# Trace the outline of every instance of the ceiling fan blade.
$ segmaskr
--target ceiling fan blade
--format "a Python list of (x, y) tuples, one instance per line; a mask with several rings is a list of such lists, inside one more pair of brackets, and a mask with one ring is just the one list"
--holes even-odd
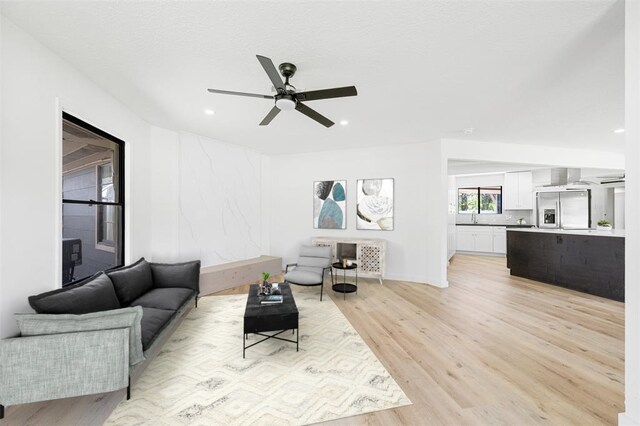
[(230, 91), (214, 89), (207, 89), (210, 93), (214, 93), (232, 95), (251, 97), (261, 98), (268, 99), (272, 99), (275, 97), (271, 95), (265, 95), (249, 93)]
[(286, 89), (279, 73), (275, 67), (271, 59), (260, 55), (256, 55), (257, 58), (275, 87), (278, 91)]
[(355, 96), (357, 95), (357, 91), (355, 86), (350, 86), (346, 87), (336, 88), (296, 93), (296, 98), (301, 101), (305, 101), (320, 100), (324, 99), (344, 97)]
[(300, 102), (298, 102), (295, 109), (304, 114), (310, 118), (314, 120), (328, 128), (336, 124), (330, 120), (314, 110), (305, 105)]
[(270, 111), (265, 117), (259, 125), (261, 126), (265, 126), (267, 125), (279, 114), (280, 110), (278, 107), (274, 106)]

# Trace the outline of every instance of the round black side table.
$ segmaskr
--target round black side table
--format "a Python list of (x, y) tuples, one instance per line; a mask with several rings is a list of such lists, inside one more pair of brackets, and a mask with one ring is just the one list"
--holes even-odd
[[(344, 293), (344, 298), (346, 301), (346, 293), (357, 293), (358, 276), (357, 269), (357, 263), (352, 263), (351, 265), (345, 266), (340, 262), (336, 262), (332, 264), (332, 268), (343, 270), (343, 282), (335, 283), (332, 286), (332, 290), (336, 292)], [(346, 282), (346, 270), (355, 270), (355, 284)], [(338, 272), (336, 272), (336, 279), (338, 276)]]

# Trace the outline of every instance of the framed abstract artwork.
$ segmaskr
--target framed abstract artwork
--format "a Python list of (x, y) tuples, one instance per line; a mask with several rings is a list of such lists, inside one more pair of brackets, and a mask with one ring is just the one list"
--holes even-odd
[(314, 229), (346, 229), (346, 180), (338, 180), (334, 181), (314, 181), (313, 208)]
[(394, 229), (394, 178), (386, 178), (384, 179), (362, 179), (357, 181), (357, 206), (356, 229), (361, 230), (387, 230), (389, 231)]

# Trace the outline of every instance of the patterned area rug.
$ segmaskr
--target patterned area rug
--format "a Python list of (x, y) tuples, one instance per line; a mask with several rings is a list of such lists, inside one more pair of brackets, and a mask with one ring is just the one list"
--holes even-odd
[[(300, 349), (297, 353), (294, 344), (271, 339), (247, 350), (246, 359), (242, 358), (242, 329), (246, 295), (204, 297), (199, 301), (198, 308), (192, 311), (132, 388), (132, 400), (120, 402), (106, 424), (113, 425), (151, 424), (155, 425), (200, 424), (212, 425), (307, 424), (336, 419), (411, 404), (408, 398), (329, 297), (320, 302), (317, 288), (293, 288), (300, 315)], [(250, 335), (250, 342), (255, 342), (261, 336)], [(282, 337), (295, 337), (285, 332)]]

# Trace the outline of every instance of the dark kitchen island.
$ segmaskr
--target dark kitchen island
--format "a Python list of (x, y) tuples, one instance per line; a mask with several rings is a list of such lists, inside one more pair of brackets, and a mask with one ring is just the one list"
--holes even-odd
[(548, 283), (618, 301), (624, 302), (624, 281), (625, 247), (624, 231), (567, 230), (553, 229), (507, 229), (507, 265), (512, 275)]

